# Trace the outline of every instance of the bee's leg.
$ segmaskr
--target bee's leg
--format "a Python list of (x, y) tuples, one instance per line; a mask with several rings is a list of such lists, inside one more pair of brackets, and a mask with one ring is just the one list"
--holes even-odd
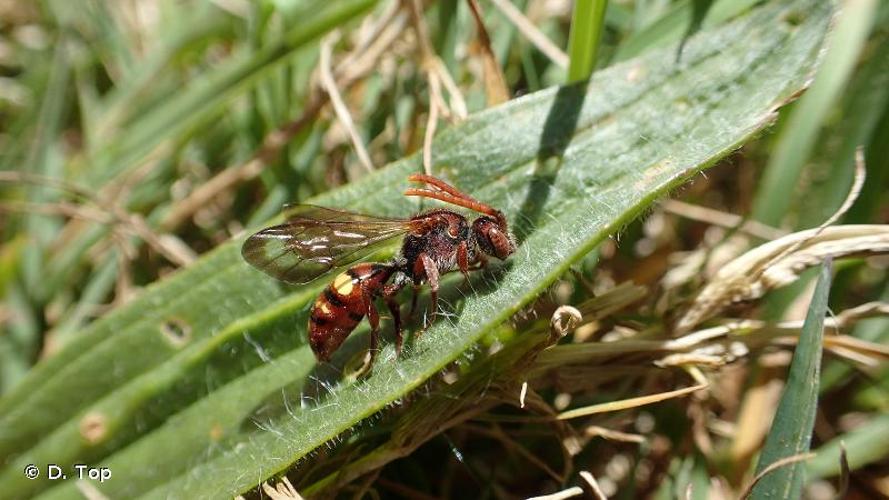
[(429, 255), (424, 252), (420, 254), (419, 258), (424, 268), (425, 274), (431, 290), (431, 313), (428, 321), (425, 321), (423, 328), (419, 333), (417, 337), (426, 331), (428, 327), (434, 320), (437, 313), (437, 305), (439, 286), (439, 273), (436, 264)]
[(363, 305), (365, 309), (371, 329), (370, 334), (370, 342), (369, 349), (365, 358), (363, 365), (359, 371), (362, 375), (369, 371), (373, 365), (378, 347), (379, 329), (379, 314), (373, 302), (372, 295), (363, 284), (361, 288), (362, 294)]
[(414, 284), (412, 287), (412, 295), (411, 306), (410, 311), (408, 317), (412, 319), (415, 312), (418, 302), (418, 298), (420, 291), (420, 286)]
[(467, 245), (466, 241), (461, 241), (457, 248), (456, 252), (457, 256), (457, 264), (460, 271), (464, 275), (464, 280), (467, 284), (469, 281), (469, 277), (468, 270), (469, 272), (468, 253)]
[(396, 341), (396, 355), (400, 356), (403, 338), (402, 333), (402, 328), (400, 310), (400, 306), (395, 299), (395, 295), (403, 288), (405, 282), (396, 282), (384, 287), (382, 293), (384, 299), (392, 316), (394, 325), (394, 330)]

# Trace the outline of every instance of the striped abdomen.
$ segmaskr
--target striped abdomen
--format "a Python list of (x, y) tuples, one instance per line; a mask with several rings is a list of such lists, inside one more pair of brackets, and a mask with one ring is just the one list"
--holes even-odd
[(312, 308), (309, 319), (309, 343), (318, 360), (326, 361), (362, 320), (367, 313), (369, 307), (375, 307), (371, 303), (394, 272), (394, 266), (372, 263), (361, 263), (340, 274), (325, 288), (316, 300)]

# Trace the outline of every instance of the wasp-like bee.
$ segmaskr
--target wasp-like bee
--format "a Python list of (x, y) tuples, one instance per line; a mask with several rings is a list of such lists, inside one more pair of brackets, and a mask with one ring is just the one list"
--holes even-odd
[(394, 297), (404, 286), (411, 284), (415, 290), (412, 309), (416, 304), (416, 290), (426, 282), (431, 288), (432, 317), (436, 314), (440, 275), (458, 270), (468, 276), (469, 271), (486, 265), (488, 255), (504, 261), (517, 248), (505, 217), (499, 210), (474, 199), (435, 177), (416, 174), (408, 177), (409, 181), (425, 184), (425, 188), (408, 188), (404, 195), (432, 198), (483, 214), (471, 223), (462, 215), (445, 208), (432, 209), (407, 219), (386, 218), (309, 205), (296, 205), (285, 210), (286, 222), (265, 229), (249, 237), (243, 245), (242, 254), (247, 262), (275, 278), (290, 283), (308, 283), (334, 268), (352, 262), (367, 254), (377, 244), (403, 235), (400, 253), (387, 263), (358, 263), (334, 278), (314, 302), (309, 319), (309, 342), (318, 360), (327, 361), (366, 315), (371, 325), (369, 367), (377, 348), (379, 332), (379, 315), (373, 300), (382, 297), (392, 315), (396, 340), (396, 352), (401, 353), (402, 331), (400, 308)]

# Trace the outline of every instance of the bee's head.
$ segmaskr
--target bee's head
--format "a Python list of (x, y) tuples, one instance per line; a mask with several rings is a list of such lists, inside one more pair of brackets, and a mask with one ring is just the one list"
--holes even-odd
[(497, 218), (485, 215), (477, 218), (473, 223), (472, 228), (477, 243), (482, 252), (497, 259), (504, 260), (516, 250), (516, 246), (515, 241), (506, 224), (505, 218), (501, 217)]

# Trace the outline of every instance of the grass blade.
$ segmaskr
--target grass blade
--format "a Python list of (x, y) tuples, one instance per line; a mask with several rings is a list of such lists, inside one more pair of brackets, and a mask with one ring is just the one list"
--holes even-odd
[(574, 7), (569, 38), (569, 65), (567, 83), (572, 83), (588, 79), (592, 74), (596, 66), (596, 60), (604, 26), (604, 21), (608, 0), (577, 0)]
[(108, 144), (97, 157), (99, 181), (106, 181), (113, 176), (134, 166), (163, 141), (212, 118), (213, 113), (219, 113), (227, 108), (219, 105), (239, 92), (245, 91), (260, 74), (285, 59), (287, 55), (317, 39), (326, 32), (367, 11), (375, 4), (375, 0), (350, 0), (336, 3), (320, 3), (312, 9), (306, 8), (305, 17), (301, 23), (290, 30), (279, 40), (253, 53), (242, 53), (217, 69), (208, 72), (197, 84), (185, 89), (175, 95), (134, 123), (117, 139), (112, 148)]
[(825, 443), (817, 451), (817, 456), (807, 464), (807, 472), (814, 478), (821, 478), (837, 476), (842, 473), (841, 460), (841, 450), (844, 445), (847, 450), (850, 469), (854, 471), (869, 464), (881, 461), (889, 454), (889, 442), (886, 438), (889, 433), (889, 415), (883, 414), (876, 416), (869, 421), (852, 430)]
[[(817, 408), (824, 319), (827, 309), (831, 280), (832, 265), (829, 259), (821, 266), (819, 278), (790, 368), (788, 379), (756, 469), (757, 474), (763, 471), (773, 463), (808, 452)], [(799, 498), (803, 487), (805, 466), (798, 461), (776, 469), (763, 477), (752, 489), (751, 498)]]
[(788, 190), (795, 186), (815, 144), (822, 124), (850, 77), (867, 38), (877, 5), (876, 0), (852, 0), (846, 1), (835, 30), (831, 36), (824, 62), (811, 88), (793, 109), (779, 135), (777, 146), (766, 167), (763, 179), (752, 208), (752, 217), (760, 222), (779, 227), (790, 206), (793, 198), (787, 195)]

